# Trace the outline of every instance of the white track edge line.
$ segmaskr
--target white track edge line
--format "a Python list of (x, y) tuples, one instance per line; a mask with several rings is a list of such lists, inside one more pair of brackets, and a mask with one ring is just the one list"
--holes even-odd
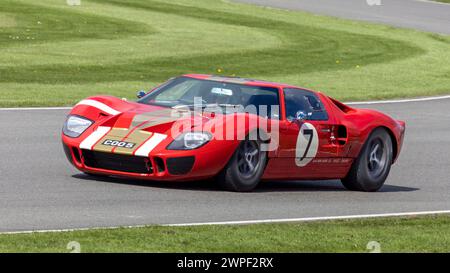
[(0, 108), (0, 111), (26, 111), (43, 110), (69, 110), (73, 108), (74, 107), (22, 107), (17, 107), (15, 108)]
[[(337, 220), (362, 219), (390, 217), (416, 216), (427, 215), (450, 214), (450, 210), (440, 210), (436, 211), (405, 212), (397, 213), (369, 214), (337, 216), (313, 217), (295, 218), (275, 219), (253, 220), (232, 221), (212, 222), (185, 223), (175, 224), (155, 224), (155, 226), (180, 227), (187, 226), (196, 226), (219, 225), (239, 225), (254, 224), (277, 223), (302, 222), (324, 221)], [(60, 229), (41, 230), (19, 231), (0, 232), (0, 235), (27, 234), (36, 233), (46, 233), (69, 232), (77, 231), (98, 230), (108, 230), (124, 228), (141, 228), (151, 226), (151, 224), (147, 225), (139, 225), (121, 226), (82, 228)]]
[(373, 214), (350, 215), (340, 216), (311, 217), (299, 218), (274, 219), (256, 220), (232, 221), (216, 222), (196, 223), (174, 224), (169, 224), (165, 226), (186, 226), (209, 225), (236, 225), (272, 223), (302, 222), (323, 221), (336, 220), (359, 219), (369, 218), (392, 217), (424, 215), (450, 214), (450, 210), (444, 210), (442, 211), (431, 211), (413, 212), (395, 213)]
[(429, 4), (444, 5), (449, 5), (449, 3), (442, 2), (438, 2), (430, 0), (414, 0), (417, 2), (427, 3)]
[[(352, 105), (359, 105), (382, 104), (402, 103), (417, 102), (430, 101), (437, 100), (450, 99), (450, 95), (445, 95), (441, 96), (425, 97), (408, 99), (386, 100), (371, 101), (351, 102), (344, 102), (345, 104)], [(0, 111), (23, 111), (44, 110), (69, 110), (73, 108), (71, 107), (26, 107), (24, 108), (19, 107), (15, 108), (0, 108)]]
[(450, 99), (450, 95), (444, 95), (442, 96), (426, 97), (407, 99), (387, 100), (371, 101), (351, 102), (345, 102), (345, 104), (352, 105), (356, 105), (375, 104), (384, 104), (401, 103), (418, 102), (429, 101), (446, 99)]

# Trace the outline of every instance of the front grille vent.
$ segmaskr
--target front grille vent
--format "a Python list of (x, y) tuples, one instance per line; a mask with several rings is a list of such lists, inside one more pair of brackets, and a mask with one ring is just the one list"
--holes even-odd
[(151, 162), (148, 158), (135, 156), (109, 153), (86, 150), (82, 150), (85, 165), (92, 168), (125, 172), (131, 173), (152, 174), (153, 172), (153, 168)]

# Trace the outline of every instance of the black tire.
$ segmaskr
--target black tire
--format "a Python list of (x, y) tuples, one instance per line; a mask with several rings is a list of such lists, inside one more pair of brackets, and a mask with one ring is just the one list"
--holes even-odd
[(393, 158), (393, 147), (392, 140), (388, 132), (383, 128), (377, 128), (371, 133), (363, 147), (357, 159), (353, 163), (349, 172), (345, 178), (341, 180), (344, 186), (349, 190), (371, 192), (378, 191), (383, 185), (390, 171)]
[[(217, 181), (221, 188), (232, 191), (241, 192), (252, 191), (259, 183), (267, 162), (267, 152), (261, 150), (261, 146), (262, 142), (258, 140), (247, 140), (242, 141), (226, 166), (219, 174), (217, 177)], [(250, 145), (257, 150), (253, 158), (249, 158), (250, 150), (249, 144)], [(253, 170), (251, 170), (250, 165), (254, 165), (255, 165)], [(248, 152), (246, 156), (246, 151)]]

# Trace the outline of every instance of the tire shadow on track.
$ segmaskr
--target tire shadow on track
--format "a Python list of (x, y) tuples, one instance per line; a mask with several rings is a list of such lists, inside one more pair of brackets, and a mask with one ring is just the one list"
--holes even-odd
[[(216, 186), (213, 180), (201, 180), (181, 182), (168, 182), (152, 181), (114, 177), (91, 176), (84, 174), (76, 174), (71, 176), (76, 179), (102, 183), (110, 183), (127, 185), (141, 187), (152, 187), (177, 190), (196, 191), (221, 191), (223, 190)], [(340, 181), (336, 180), (331, 180), (309, 181), (305, 180), (303, 181), (263, 181), (254, 191), (245, 194), (268, 192), (349, 192), (342, 185)], [(377, 193), (398, 192), (410, 192), (420, 190), (419, 188), (408, 187), (392, 185), (384, 185)]]

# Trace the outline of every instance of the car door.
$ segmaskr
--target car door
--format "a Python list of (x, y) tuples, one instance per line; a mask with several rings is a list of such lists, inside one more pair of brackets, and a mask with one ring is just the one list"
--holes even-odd
[[(284, 115), (280, 122), (279, 135), (279, 143), (275, 158), (272, 158), (269, 164), (266, 177), (277, 178), (319, 179), (334, 178), (342, 172), (339, 154), (339, 147), (335, 135), (336, 130), (334, 117), (323, 102), (318, 94), (307, 90), (292, 88), (284, 88), (282, 97), (284, 101)], [(304, 120), (298, 120), (297, 115), (304, 116)]]

